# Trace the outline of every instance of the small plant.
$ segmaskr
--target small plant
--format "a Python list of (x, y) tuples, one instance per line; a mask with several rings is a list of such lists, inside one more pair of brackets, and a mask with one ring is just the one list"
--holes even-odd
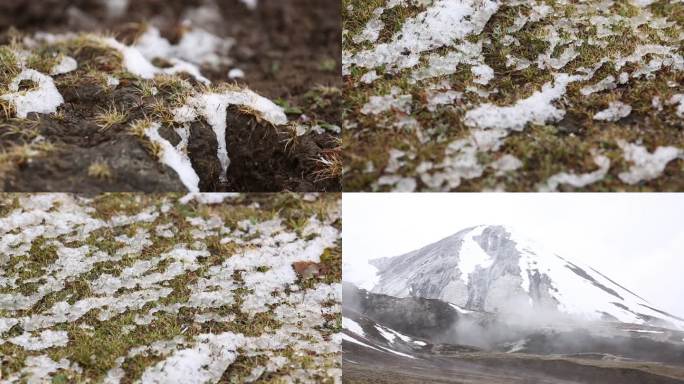
[(322, 152), (319, 158), (314, 160), (319, 168), (314, 172), (315, 181), (318, 182), (330, 179), (335, 179), (341, 177), (343, 168), (343, 165), (341, 153), (339, 149), (333, 149)]
[(145, 138), (146, 131), (150, 128), (152, 124), (151, 120), (147, 118), (142, 118), (144, 119), (139, 119), (130, 124), (129, 129), (129, 133), (139, 138)]
[(112, 179), (112, 173), (110, 168), (108, 164), (104, 162), (94, 162), (89, 166), (88, 171), (88, 176), (104, 180)]
[(126, 122), (128, 117), (126, 113), (122, 111), (120, 111), (115, 107), (111, 107), (107, 110), (103, 110), (100, 114), (96, 115), (95, 120), (100, 127), (102, 131), (106, 130), (116, 125), (122, 124)]

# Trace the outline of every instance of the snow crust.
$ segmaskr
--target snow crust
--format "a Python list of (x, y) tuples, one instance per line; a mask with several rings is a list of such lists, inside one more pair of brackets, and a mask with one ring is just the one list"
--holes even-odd
[(181, 181), (190, 192), (199, 192), (199, 177), (193, 167), (189, 157), (185, 151), (189, 135), (182, 135), (183, 140), (175, 147), (167, 140), (162, 137), (158, 132), (161, 127), (160, 123), (153, 123), (150, 127), (146, 129), (145, 134), (152, 142), (159, 144), (162, 148), (162, 152), (160, 161), (174, 170), (178, 175)]
[[(64, 99), (55, 86), (52, 78), (37, 71), (32, 69), (24, 69), (19, 75), (12, 80), (8, 87), (11, 92), (0, 97), (1, 98), (10, 102), (15, 106), (17, 117), (22, 118), (26, 118), (28, 114), (33, 112), (45, 114), (55, 113), (58, 107), (64, 103)], [(19, 91), (19, 83), (24, 80), (29, 80), (37, 83), (37, 89), (25, 91)]]
[(159, 68), (154, 65), (145, 57), (141, 51), (134, 47), (127, 46), (119, 42), (113, 38), (105, 38), (101, 40), (110, 47), (120, 52), (123, 57), (123, 65), (127, 71), (135, 75), (144, 79), (152, 79), (158, 74), (166, 74), (171, 75), (185, 72), (193, 76), (196, 80), (209, 85), (210, 81), (202, 75), (196, 66), (187, 62), (173, 58), (168, 61), (173, 65), (168, 68)]
[(604, 156), (598, 155), (593, 158), (598, 168), (598, 169), (592, 172), (579, 174), (563, 172), (555, 174), (548, 179), (545, 184), (538, 187), (539, 192), (547, 192), (556, 191), (560, 185), (568, 185), (577, 188), (583, 187), (602, 180), (608, 172), (611, 164), (610, 159)]
[(483, 104), (478, 107), (467, 112), (463, 121), (469, 126), (487, 129), (498, 129), (518, 131), (522, 131), (528, 123), (542, 124), (548, 121), (558, 121), (565, 115), (565, 111), (555, 107), (552, 102), (558, 99), (565, 94), (567, 85), (576, 78), (561, 74), (556, 77), (554, 82), (544, 84), (541, 91), (536, 91), (532, 96), (518, 101), (512, 106), (501, 107), (488, 103)]
[(479, 226), (467, 234), (461, 247), (461, 254), (462, 256), (458, 265), (462, 278), (467, 286), (469, 284), (470, 276), (477, 268), (487, 269), (492, 265), (493, 260), (474, 239), (474, 237), (480, 236), (485, 228), (484, 226)]
[(609, 107), (596, 113), (593, 117), (594, 120), (612, 121), (613, 122), (620, 120), (622, 118), (626, 117), (630, 114), (632, 110), (631, 106), (618, 101), (609, 103)]
[(77, 69), (78, 65), (77, 61), (73, 58), (68, 56), (62, 56), (60, 63), (56, 64), (50, 71), (50, 75), (54, 76), (69, 73)]
[(669, 146), (656, 148), (654, 152), (650, 153), (644, 146), (634, 143), (628, 143), (621, 140), (618, 144), (623, 151), (625, 159), (631, 163), (629, 170), (621, 173), (617, 176), (624, 182), (630, 184), (636, 184), (645, 180), (651, 180), (658, 177), (664, 170), (668, 163), (678, 158), (684, 158), (684, 150), (674, 147)]
[[(473, 33), (479, 33), (493, 13), (498, 9), (499, 3), (494, 1), (487, 0), (477, 2), (473, 0), (458, 1), (444, 0), (436, 0), (423, 12), (405, 22), (400, 31), (395, 34), (390, 42), (375, 45), (373, 49), (359, 52), (344, 60), (344, 66), (348, 68), (351, 65), (368, 68), (374, 68), (385, 64), (390, 72), (417, 66), (422, 52), (449, 45), (455, 40), (460, 40)], [(372, 25), (366, 29), (364, 40), (371, 39), (378, 27), (377, 21), (371, 20)]]
[(343, 316), (342, 321), (342, 327), (362, 337), (366, 336), (362, 328), (358, 323), (353, 320)]
[(222, 65), (229, 65), (233, 62), (228, 56), (229, 51), (233, 46), (235, 42), (231, 39), (223, 39), (201, 29), (193, 28), (183, 34), (177, 45), (173, 45), (166, 39), (162, 37), (159, 30), (154, 27), (149, 27), (137, 40), (134, 46), (146, 59), (151, 60), (158, 58), (163, 58), (167, 60), (179, 60), (199, 65), (205, 64), (215, 67)]

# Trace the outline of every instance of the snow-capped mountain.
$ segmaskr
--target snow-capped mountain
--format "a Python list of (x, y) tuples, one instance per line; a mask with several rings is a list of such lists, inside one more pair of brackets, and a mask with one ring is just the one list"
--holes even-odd
[(499, 226), (478, 226), (469, 228), (422, 248), (400, 256), (371, 260), (370, 263), (378, 269), (378, 281), (371, 291), (397, 297), (407, 297), (411, 296), (439, 299), (467, 309), (530, 317), (547, 317), (561, 314), (588, 320), (605, 320), (636, 324), (648, 324), (684, 330), (684, 319), (654, 308), (644, 299), (594, 269), (548, 251), (538, 244), (526, 238), (510, 228)]

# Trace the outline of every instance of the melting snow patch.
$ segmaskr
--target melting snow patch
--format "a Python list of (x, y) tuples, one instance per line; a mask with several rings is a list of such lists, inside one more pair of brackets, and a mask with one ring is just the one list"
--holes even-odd
[(675, 94), (669, 99), (668, 103), (672, 105), (677, 103), (677, 106), (676, 113), (678, 117), (684, 118), (684, 94)]
[(67, 345), (70, 340), (66, 331), (58, 331), (44, 330), (37, 336), (32, 336), (31, 334), (27, 333), (9, 339), (8, 341), (13, 344), (18, 345), (28, 350), (33, 351), (41, 350), (53, 347), (62, 347)]
[(612, 76), (608, 76), (595, 84), (584, 87), (580, 89), (580, 93), (585, 96), (587, 96), (593, 93), (602, 91), (607, 90), (615, 89), (617, 85), (615, 83), (615, 78)]
[(403, 353), (387, 348), (382, 349), (384, 350), (391, 353), (396, 355), (413, 359), (416, 359), (416, 357)]
[(494, 72), (492, 68), (485, 64), (482, 64), (477, 66), (471, 67), (471, 71), (475, 77), (474, 82), (480, 84), (484, 85), (488, 84), (490, 80), (494, 79)]
[[(45, 114), (57, 112), (57, 107), (64, 103), (64, 99), (55, 86), (52, 78), (32, 69), (24, 69), (8, 86), (9, 90), (13, 92), (2, 96), (1, 98), (14, 104), (18, 118), (26, 118), (29, 113), (33, 112)], [(19, 84), (25, 80), (29, 80), (35, 82), (38, 88), (33, 90), (25, 91), (19, 91)]]
[(248, 9), (253, 10), (257, 8), (258, 4), (258, 0), (240, 0)]
[(468, 0), (463, 1), (441, 0), (436, 0), (423, 12), (405, 22), (400, 31), (396, 33), (390, 42), (378, 44), (371, 50), (362, 51), (350, 57), (345, 58), (345, 66), (352, 64), (363, 67), (372, 68), (386, 64), (389, 71), (394, 71), (415, 66), (419, 63), (421, 53), (427, 51), (444, 46), (451, 46), (455, 40), (461, 40), (470, 34), (480, 32), (484, 27), (486, 23), (499, 7), (499, 3), (491, 0), (478, 1)]
[(563, 172), (554, 175), (549, 178), (544, 185), (539, 186), (538, 189), (541, 192), (547, 192), (556, 191), (560, 185), (569, 185), (576, 188), (580, 188), (599, 181), (603, 179), (607, 173), (610, 167), (610, 159), (604, 156), (595, 156), (594, 161), (599, 168), (595, 171), (583, 174), (574, 174)]
[(234, 43), (233, 39), (223, 39), (200, 29), (192, 29), (182, 35), (181, 39), (177, 45), (171, 45), (167, 39), (161, 37), (160, 32), (157, 28), (149, 27), (143, 35), (139, 37), (134, 46), (134, 48), (140, 51), (148, 60), (152, 60), (156, 58), (163, 58), (168, 60), (177, 59), (183, 60), (195, 64), (206, 64), (216, 67), (220, 65), (229, 65), (232, 61), (227, 56)]
[(631, 113), (632, 107), (619, 101), (614, 102), (610, 102), (608, 108), (596, 113), (593, 117), (594, 120), (599, 120), (615, 122), (627, 116)]
[(189, 193), (180, 199), (179, 202), (182, 204), (187, 204), (193, 200), (201, 204), (222, 204), (225, 200), (239, 197), (241, 195), (238, 193)]
[(199, 384), (218, 381), (226, 370), (238, 356), (236, 350), (244, 344), (244, 336), (228, 332), (218, 335), (208, 334), (198, 335), (197, 340), (198, 344), (195, 348), (184, 349), (176, 352), (170, 357), (160, 362), (155, 366), (145, 371), (142, 376), (141, 381), (145, 383), (160, 383)]
[(69, 73), (77, 69), (78, 65), (76, 60), (74, 58), (67, 56), (63, 56), (60, 62), (51, 69), (50, 74), (52, 76), (64, 74)]
[(400, 91), (399, 88), (393, 87), (389, 95), (381, 96), (370, 96), (369, 101), (361, 108), (361, 113), (368, 115), (372, 114), (375, 115), (383, 113), (388, 111), (395, 110), (408, 114), (411, 112), (412, 95), (400, 95)]
[(232, 68), (228, 73), (228, 78), (231, 79), (237, 79), (244, 78), (245, 76), (245, 74), (243, 70), (238, 68)]
[(227, 108), (231, 105), (237, 105), (247, 107), (258, 113), (260, 117), (274, 125), (282, 125), (287, 123), (287, 118), (283, 109), (267, 99), (247, 89), (232, 91), (226, 91), (222, 93), (210, 93), (194, 96), (188, 100), (188, 104), (173, 111), (175, 121), (181, 123), (188, 123), (196, 120), (198, 114), (204, 117), (207, 123), (211, 125), (217, 139), (218, 144), (217, 155), (223, 170), (220, 179), (225, 180), (230, 161), (227, 151), (226, 135), (227, 121)]
[(363, 331), (362, 327), (356, 322), (346, 317), (342, 317), (342, 327), (350, 331), (363, 337), (365, 334)]
[(565, 94), (567, 84), (575, 79), (561, 73), (556, 77), (554, 86), (549, 83), (544, 84), (541, 91), (536, 91), (531, 97), (517, 101), (513, 106), (501, 107), (487, 103), (467, 112), (464, 121), (468, 126), (489, 129), (494, 128), (518, 131), (522, 131), (528, 123), (535, 123), (542, 124), (548, 121), (559, 121), (566, 112), (555, 107), (551, 103)]
[(473, 311), (464, 309), (461, 307), (455, 304), (451, 303), (448, 304), (455, 309), (460, 313), (464, 314), (468, 314), (473, 313)]
[(684, 150), (670, 146), (666, 147), (658, 147), (653, 153), (649, 153), (645, 147), (634, 143), (628, 143), (624, 141), (619, 141), (618, 144), (624, 153), (625, 160), (632, 163), (628, 172), (621, 172), (618, 176), (623, 182), (630, 184), (636, 184), (644, 180), (650, 180), (659, 176), (664, 170), (668, 163), (680, 157), (684, 156)]
[(371, 349), (378, 351), (382, 351), (381, 350), (376, 348), (357, 340), (350, 336), (346, 334), (342, 334), (342, 339), (348, 341), (365, 347)]
[(187, 189), (191, 192), (199, 192), (199, 177), (192, 166), (190, 159), (184, 149), (187, 144), (187, 137), (183, 140), (175, 147), (167, 140), (160, 136), (158, 131), (161, 126), (159, 123), (153, 123), (144, 133), (151, 141), (160, 145), (162, 150), (160, 161), (167, 165), (175, 171)]
[(168, 59), (172, 66), (168, 68), (159, 68), (153, 65), (139, 50), (134, 47), (129, 47), (119, 42), (113, 38), (106, 38), (101, 41), (119, 52), (123, 55), (123, 64), (127, 71), (135, 75), (144, 79), (152, 79), (158, 74), (167, 74), (171, 75), (184, 72), (189, 74), (199, 81), (205, 84), (211, 83), (207, 78), (203, 77), (195, 65), (176, 59)]

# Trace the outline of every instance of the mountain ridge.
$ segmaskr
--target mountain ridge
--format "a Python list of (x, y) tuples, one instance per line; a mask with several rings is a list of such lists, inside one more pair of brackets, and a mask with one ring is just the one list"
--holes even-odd
[(400, 297), (419, 297), (439, 299), (472, 310), (507, 313), (512, 315), (528, 317), (532, 314), (543, 317), (568, 316), (589, 320), (605, 320), (667, 327), (677, 329), (684, 329), (684, 319), (656, 308), (642, 297), (593, 268), (547, 250), (539, 244), (527, 238), (514, 228), (498, 225), (481, 225), (464, 229), (433, 243), (401, 255), (370, 260), (369, 264), (377, 269), (377, 283), (372, 287), (371, 292)]

